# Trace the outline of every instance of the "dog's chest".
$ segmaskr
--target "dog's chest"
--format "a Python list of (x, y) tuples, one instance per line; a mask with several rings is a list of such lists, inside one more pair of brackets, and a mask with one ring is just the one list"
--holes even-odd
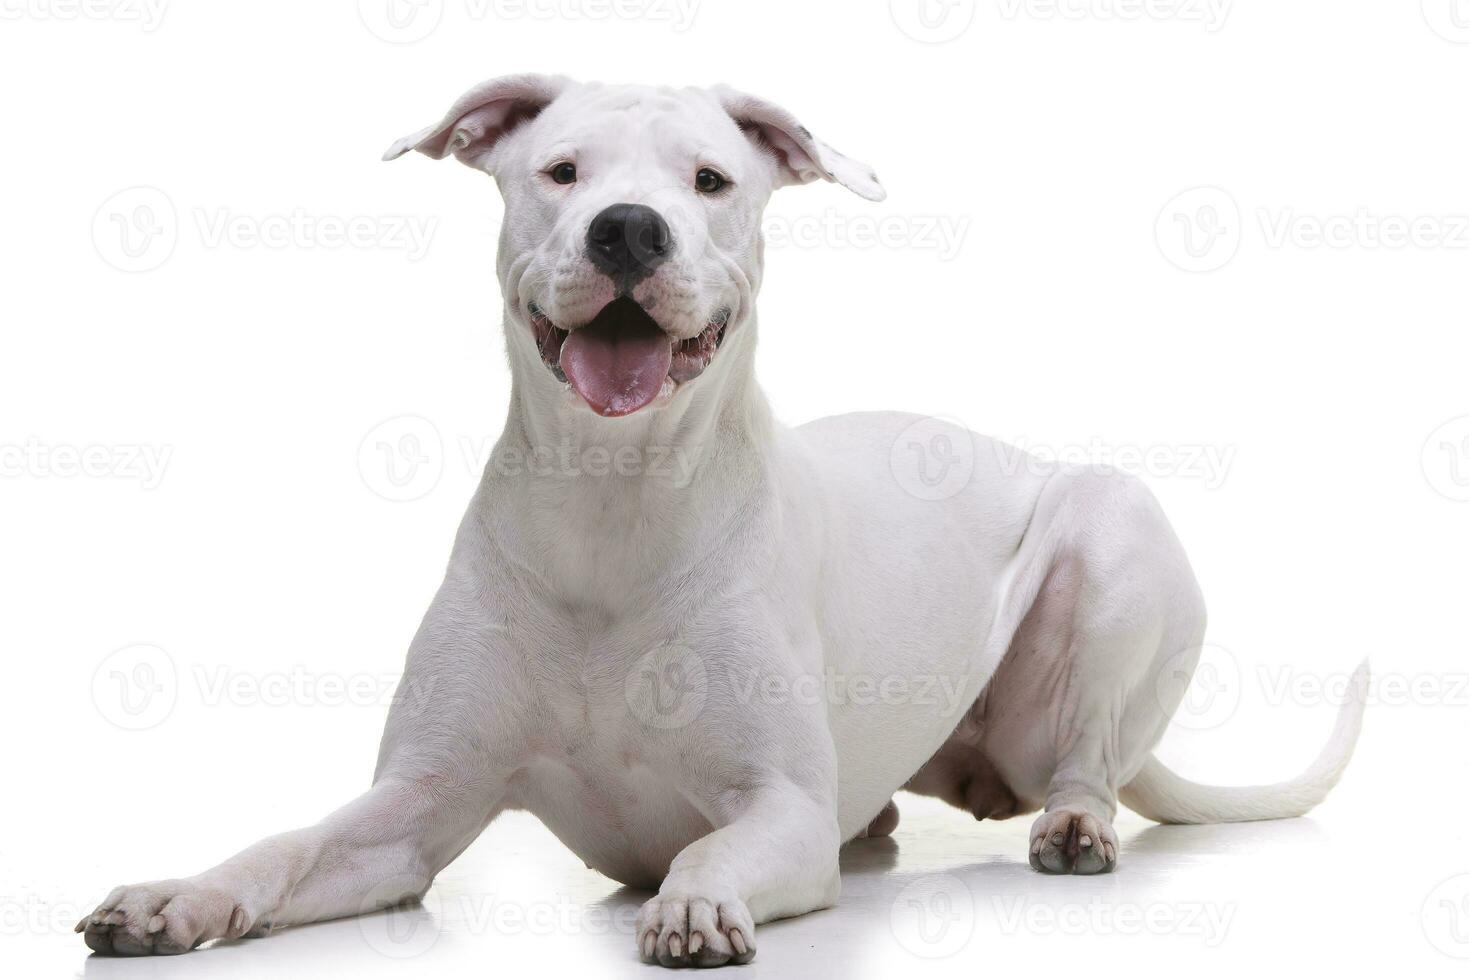
[(509, 786), (512, 804), (534, 813), (591, 867), (629, 884), (656, 883), (677, 851), (712, 828), (679, 790), (675, 777), (676, 731), (659, 725), (656, 685), (658, 663), (648, 661), (649, 640), (637, 629), (588, 629), (569, 626), (562, 631), (556, 654), (530, 666), (527, 686), (534, 703), (528, 707), (541, 721), (526, 746), (526, 762), (517, 770)]

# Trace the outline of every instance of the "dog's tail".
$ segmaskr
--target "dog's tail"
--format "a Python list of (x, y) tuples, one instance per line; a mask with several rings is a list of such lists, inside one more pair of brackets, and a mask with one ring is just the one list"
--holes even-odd
[(1284, 782), (1264, 786), (1224, 787), (1203, 785), (1181, 778), (1151, 755), (1136, 777), (1118, 793), (1122, 803), (1145, 817), (1166, 824), (1200, 824), (1275, 819), (1301, 816), (1319, 804), (1336, 784), (1351, 757), (1361, 729), (1370, 674), (1368, 662), (1361, 663), (1351, 677), (1345, 702), (1340, 706), (1332, 735), (1313, 764), (1302, 774)]

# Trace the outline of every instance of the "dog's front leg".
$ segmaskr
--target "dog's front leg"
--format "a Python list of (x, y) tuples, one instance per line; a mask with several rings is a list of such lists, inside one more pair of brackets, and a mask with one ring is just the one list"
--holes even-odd
[(145, 882), (116, 888), (77, 926), (94, 952), (112, 955), (180, 954), (212, 939), (264, 934), (274, 927), (354, 915), (422, 896), (440, 870), (474, 839), (502, 806), (510, 766), (504, 755), (517, 741), (508, 706), (495, 698), (505, 687), (500, 645), (478, 606), (457, 599), (452, 579), (440, 593), (410, 651), (408, 666), (387, 724), (372, 788), (314, 825), (263, 839), (214, 868), (192, 877)]
[(316, 825), (266, 838), (201, 875), (118, 887), (78, 926), (92, 950), (103, 954), (135, 955), (183, 953), (210, 939), (266, 934), (273, 927), (354, 915), (423, 895), (436, 873), (471, 839), (485, 821), (485, 806), (476, 794), (450, 791), (426, 781), (387, 778)]
[(744, 963), (755, 957), (754, 924), (834, 905), (839, 893), (838, 853), (840, 841), (837, 813), (835, 752), (819, 711), (811, 717), (766, 727), (745, 718), (726, 718), (726, 724), (743, 726), (744, 737), (729, 745), (729, 728), (719, 724), (697, 736), (705, 744), (750, 747), (756, 740), (780, 752), (696, 753), (708, 767), (701, 775), (705, 783), (690, 793), (717, 825), (714, 831), (690, 844), (675, 857), (656, 897), (644, 904), (637, 921), (636, 934), (642, 958), (669, 966)]

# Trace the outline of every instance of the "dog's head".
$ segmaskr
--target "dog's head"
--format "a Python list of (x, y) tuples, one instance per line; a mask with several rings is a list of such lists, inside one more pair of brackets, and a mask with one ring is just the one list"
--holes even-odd
[(725, 88), (685, 89), (579, 84), (558, 76), (521, 75), (490, 80), (463, 94), (439, 123), (396, 142), (384, 156), (389, 160), (415, 149), (437, 160), (449, 155), (495, 177), (506, 203), (498, 269), (507, 306), (511, 362), (541, 376), (534, 384), (569, 385), (600, 416), (615, 417), (666, 404), (714, 367), (723, 344), (748, 318), (761, 266), (761, 213), (770, 193), (779, 186), (822, 179), (838, 182), (872, 201), (885, 196), (872, 171), (830, 149), (780, 106)]

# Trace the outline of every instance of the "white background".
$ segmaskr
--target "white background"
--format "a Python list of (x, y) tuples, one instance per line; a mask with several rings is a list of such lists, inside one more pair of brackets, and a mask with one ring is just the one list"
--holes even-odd
[[(7, 976), (411, 976), (640, 973), (626, 919), (641, 898), (590, 872), (527, 817), (502, 819), (444, 876), (422, 913), (311, 927), (167, 961), (92, 960), (69, 927), (116, 883), (197, 872), (263, 834), (310, 822), (365, 787), (400, 657), (433, 589), (508, 396), (492, 258), (501, 205), (489, 180), (453, 163), (377, 162), (388, 142), (431, 121), (481, 77), (533, 69), (601, 79), (741, 86), (787, 104), (817, 135), (877, 169), (891, 196), (874, 206), (829, 185), (783, 190), (772, 203), (758, 370), (780, 417), (792, 422), (863, 408), (947, 415), (1043, 454), (1085, 456), (1140, 471), (1165, 503), (1209, 597), (1213, 647), (1162, 757), (1195, 779), (1241, 783), (1285, 778), (1309, 762), (1330, 725), (1334, 685), (1369, 655), (1380, 678), (1358, 756), (1332, 799), (1308, 819), (1258, 826), (1159, 829), (1124, 814), (1121, 869), (1105, 880), (1042, 879), (1023, 864), (1027, 818), (993, 825), (907, 797), (896, 840), (849, 853), (846, 901), (836, 910), (762, 928), (755, 974), (1162, 970), (1182, 958), (1201, 976), (1355, 966), (1410, 975), (1462, 970), (1469, 953), (1463, 566), (1469, 535), (1469, 332), (1463, 296), (1469, 256), (1468, 2), (1113, 0), (797, 3), (762, 0), (423, 1), (387, 21), (387, 3), (0, 0), (4, 381), (0, 388), (0, 620), (6, 800), (0, 843), (0, 946)], [(934, 913), (950, 931), (919, 934), (913, 916)], [(350, 220), (354, 242), (322, 240)]]

